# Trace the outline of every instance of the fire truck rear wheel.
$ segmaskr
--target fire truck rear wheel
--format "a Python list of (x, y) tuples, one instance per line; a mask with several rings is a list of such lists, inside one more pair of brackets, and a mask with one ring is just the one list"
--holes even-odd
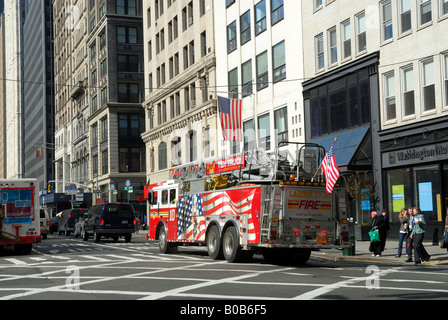
[(207, 246), (208, 254), (211, 259), (216, 260), (223, 259), (223, 254), (222, 243), (219, 230), (217, 226), (215, 225), (210, 228), (210, 229), (207, 234), (207, 237), (206, 242)]
[(242, 250), (240, 245), (239, 244), (239, 239), (237, 231), (235, 227), (231, 225), (225, 232), (223, 239), (223, 251), (225, 259), (230, 263), (236, 263), (240, 261), (242, 257)]

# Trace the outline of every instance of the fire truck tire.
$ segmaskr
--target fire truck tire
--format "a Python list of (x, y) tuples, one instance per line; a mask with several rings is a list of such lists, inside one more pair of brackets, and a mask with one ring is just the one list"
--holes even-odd
[(219, 229), (216, 225), (213, 225), (208, 232), (207, 235), (206, 241), (208, 253), (209, 257), (213, 260), (219, 260), (224, 258), (221, 239)]
[(177, 250), (177, 246), (174, 245), (169, 243), (168, 241), (168, 237), (166, 231), (165, 226), (162, 226), (159, 232), (159, 249), (161, 253), (166, 254), (175, 253)]
[(306, 263), (309, 259), (311, 255), (311, 250), (309, 249), (295, 249), (297, 250), (292, 250), (291, 256), (290, 257), (293, 263), (297, 265), (302, 265)]
[(234, 226), (230, 226), (224, 233), (223, 242), (223, 251), (225, 259), (230, 263), (235, 263), (240, 262), (243, 255), (242, 249), (239, 243), (239, 237), (236, 229)]

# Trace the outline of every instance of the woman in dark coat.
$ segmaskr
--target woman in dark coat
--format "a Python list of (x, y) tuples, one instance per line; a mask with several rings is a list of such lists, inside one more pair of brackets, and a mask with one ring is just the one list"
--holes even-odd
[[(380, 238), (381, 240), (381, 235), (385, 230), (385, 224), (384, 220), (382, 216), (378, 216), (378, 213), (374, 211), (374, 212), (371, 213), (372, 221), (372, 225), (371, 223), (372, 228), (379, 230)], [(372, 256), (381, 256), (381, 241), (377, 241), (375, 242), (371, 242), (370, 249), (371, 253), (372, 251)]]

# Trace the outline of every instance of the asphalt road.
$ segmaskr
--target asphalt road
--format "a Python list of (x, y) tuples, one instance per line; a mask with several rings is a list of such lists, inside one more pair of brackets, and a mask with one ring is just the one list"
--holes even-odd
[[(448, 265), (423, 266), (405, 265), (359, 261), (335, 261), (314, 255), (306, 265), (299, 267), (282, 263), (274, 264), (268, 263), (260, 256), (255, 256), (252, 262), (243, 264), (230, 264), (225, 261), (213, 261), (208, 258), (205, 247), (182, 247), (176, 255), (162, 255), (158, 250), (157, 244), (146, 241), (143, 235), (134, 236), (130, 244), (121, 239), (115, 243), (111, 240), (103, 240), (99, 243), (63, 236), (51, 235), (34, 247), (31, 255), (16, 255), (8, 248), (0, 249), (0, 300), (179, 300), (174, 307), (166, 311), (176, 315), (203, 313), (203, 316), (231, 315), (244, 313), (259, 316), (272, 314), (279, 305), (272, 302), (277, 300), (291, 308), (293, 300), (362, 300), (437, 299), (446, 300), (448, 296)], [(212, 305), (216, 310), (207, 309), (211, 300), (226, 302)]]

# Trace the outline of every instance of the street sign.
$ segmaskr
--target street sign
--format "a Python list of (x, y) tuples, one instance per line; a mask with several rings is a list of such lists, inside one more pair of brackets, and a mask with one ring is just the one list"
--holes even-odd
[(116, 187), (115, 184), (111, 184), (110, 186), (110, 190), (113, 190), (111, 191), (115, 190)]
[(131, 184), (131, 181), (130, 180), (126, 180), (125, 183), (125, 184), (128, 188)]
[(76, 185), (72, 185), (68, 186), (65, 186), (65, 193), (68, 195), (75, 195), (77, 193), (77, 189)]

